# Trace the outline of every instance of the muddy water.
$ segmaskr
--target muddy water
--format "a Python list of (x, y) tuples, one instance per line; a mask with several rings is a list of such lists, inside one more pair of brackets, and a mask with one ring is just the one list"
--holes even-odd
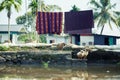
[(15, 66), (11, 65), (1, 65), (0, 68), (0, 80), (120, 80), (120, 66), (116, 65), (89, 65), (73, 67), (71, 65), (70, 67), (66, 66), (62, 66), (50, 67), (46, 68), (42, 66), (24, 65), (21, 66), (17, 65), (19, 66), (13, 65)]

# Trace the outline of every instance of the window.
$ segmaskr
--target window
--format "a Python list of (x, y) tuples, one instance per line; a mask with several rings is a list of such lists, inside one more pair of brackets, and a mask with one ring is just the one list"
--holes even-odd
[(83, 46), (87, 45), (85, 44), (87, 43), (82, 43)]
[(89, 45), (93, 45), (93, 42), (89, 42)]
[(55, 40), (50, 40), (50, 43), (55, 43)]

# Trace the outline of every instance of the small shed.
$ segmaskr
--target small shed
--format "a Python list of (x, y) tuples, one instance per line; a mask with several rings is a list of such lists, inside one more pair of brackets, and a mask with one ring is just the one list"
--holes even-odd
[[(19, 34), (22, 34), (26, 32), (26, 31), (23, 25), (10, 25), (10, 39), (12, 43), (17, 43), (17, 39)], [(0, 26), (0, 43), (3, 43), (8, 40), (8, 25), (7, 24), (3, 24), (1, 25)]]

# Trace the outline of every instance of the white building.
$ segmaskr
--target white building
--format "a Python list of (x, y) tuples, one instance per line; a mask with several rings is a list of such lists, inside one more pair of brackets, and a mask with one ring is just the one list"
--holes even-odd
[(47, 35), (46, 38), (48, 44), (53, 43), (64, 43), (69, 44), (70, 42), (70, 36), (66, 35)]
[(117, 39), (119, 39), (120, 37), (116, 36), (106, 35), (92, 34), (81, 34), (77, 35), (79, 34), (73, 34), (75, 35), (71, 35), (71, 38), (72, 42), (71, 40), (72, 44), (73, 44), (86, 46), (87, 44), (87, 46), (92, 45), (117, 45)]
[[(26, 32), (26, 31), (23, 25), (10, 25), (10, 39), (12, 43), (17, 43), (18, 41), (17, 42), (18, 35)], [(8, 41), (8, 25), (7, 24), (4, 24), (0, 25), (0, 43), (5, 43), (3, 42)]]

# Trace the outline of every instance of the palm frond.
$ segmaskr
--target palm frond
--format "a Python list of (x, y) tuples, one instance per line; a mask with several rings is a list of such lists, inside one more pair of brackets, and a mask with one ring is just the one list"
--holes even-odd
[(0, 5), (0, 11), (1, 11), (5, 8), (6, 4), (6, 2), (4, 0)]
[(22, 0), (15, 0), (18, 4), (22, 5)]
[(116, 4), (116, 3), (112, 5), (110, 3), (106, 8), (106, 10), (111, 10), (109, 9), (115, 8)]
[(118, 23), (119, 28), (120, 26), (120, 17), (118, 17), (117, 21)]
[(97, 25), (97, 27), (101, 27), (104, 26), (100, 23), (102, 23), (102, 17), (101, 17), (98, 22)]
[(20, 4), (19, 4), (16, 2), (14, 2), (13, 5), (16, 11), (19, 12), (20, 8), (21, 10)]
[(5, 8), (3, 6), (0, 6), (0, 11), (1, 11)]
[(111, 17), (111, 21), (114, 22), (114, 23), (118, 28), (118, 24), (117, 19), (115, 19), (112, 15)]
[(118, 16), (120, 16), (120, 12), (118, 11), (114, 11), (112, 12)]
[(108, 23), (111, 30), (113, 30), (111, 23), (111, 20), (109, 19)]
[(95, 21), (98, 20), (98, 19), (102, 14), (103, 13), (95, 12), (94, 13), (94, 19)]
[(100, 2), (103, 7), (107, 7), (110, 3), (110, 0), (100, 0)]
[(90, 3), (91, 4), (95, 6), (97, 8), (102, 8), (102, 7), (99, 3), (94, 0), (91, 0)]

